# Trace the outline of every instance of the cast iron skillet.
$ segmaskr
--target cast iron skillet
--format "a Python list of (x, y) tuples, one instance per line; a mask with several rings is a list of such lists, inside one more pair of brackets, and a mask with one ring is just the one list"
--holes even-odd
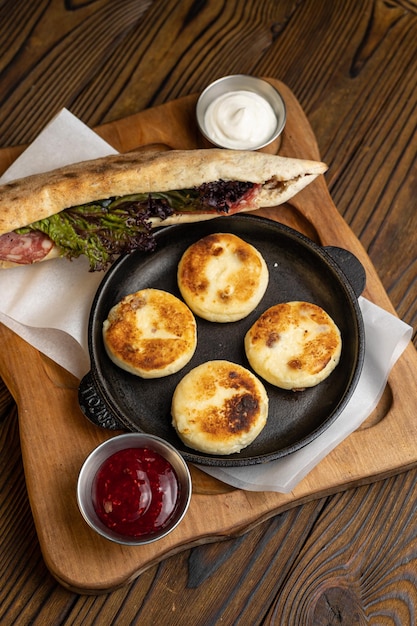
[[(186, 460), (200, 464), (216, 466), (243, 466), (271, 461), (295, 451), (312, 441), (334, 421), (348, 402), (358, 382), (364, 358), (364, 334), (362, 318), (357, 300), (365, 285), (365, 272), (359, 261), (348, 251), (338, 248), (322, 248), (296, 231), (279, 223), (251, 215), (218, 218), (205, 222), (167, 227), (156, 232), (157, 248), (153, 253), (134, 252), (119, 259), (109, 270), (98, 289), (92, 307), (89, 324), (89, 348), (92, 368), (80, 383), (79, 400), (82, 411), (92, 422), (106, 428), (145, 432), (162, 437), (176, 447)], [(180, 441), (171, 424), (170, 407), (173, 391), (184, 374), (202, 362), (213, 359), (226, 359), (249, 367), (244, 350), (243, 339), (246, 332), (262, 312), (274, 304), (292, 300), (303, 300), (318, 304), (328, 312), (341, 330), (343, 345), (340, 363), (328, 379), (313, 388), (301, 392), (283, 391), (265, 382), (270, 401), (270, 409), (267, 425), (255, 441), (240, 453), (227, 456), (213, 456), (191, 450)], [(207, 322), (197, 317), (198, 346), (192, 360), (178, 373), (160, 379), (144, 380), (122, 370), (112, 363), (105, 352), (102, 337), (102, 325), (111, 307), (128, 294), (149, 287), (166, 290), (180, 297), (176, 279), (177, 264), (184, 250), (198, 239), (215, 232), (231, 232), (255, 246), (264, 256), (270, 275), (268, 288), (258, 307), (246, 318), (237, 322), (223, 324)]]

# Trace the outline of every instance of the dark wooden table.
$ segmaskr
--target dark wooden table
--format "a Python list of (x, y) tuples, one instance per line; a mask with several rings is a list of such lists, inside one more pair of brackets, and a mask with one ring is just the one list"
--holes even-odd
[[(92, 127), (200, 90), (215, 78), (236, 72), (274, 77), (286, 83), (298, 98), (315, 132), (323, 160), (330, 166), (326, 179), (335, 204), (369, 254), (400, 317), (415, 328), (417, 321), (417, 79), (417, 0), (227, 0), (41, 0), (37, 2), (4, 0), (0, 5), (0, 148), (29, 143), (63, 105)], [(17, 411), (12, 399), (0, 382), (0, 624), (193, 624), (267, 624), (295, 626), (346, 624), (415, 624), (417, 616), (417, 470), (305, 504), (262, 523), (241, 537), (187, 550), (146, 571), (135, 581), (112, 593), (98, 596), (77, 595), (61, 587), (49, 573), (41, 555), (27, 497), (19, 441)]]

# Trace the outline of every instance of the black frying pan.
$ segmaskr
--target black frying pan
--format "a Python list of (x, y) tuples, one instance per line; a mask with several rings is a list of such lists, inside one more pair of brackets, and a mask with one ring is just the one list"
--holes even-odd
[[(359, 261), (348, 251), (338, 248), (322, 248), (296, 231), (279, 223), (252, 215), (219, 218), (205, 222), (167, 227), (156, 232), (157, 248), (153, 253), (136, 252), (121, 258), (111, 267), (99, 287), (92, 306), (89, 324), (89, 348), (92, 368), (80, 383), (79, 400), (83, 413), (93, 422), (107, 428), (144, 432), (159, 436), (173, 444), (188, 461), (211, 466), (241, 466), (271, 461), (295, 451), (312, 441), (334, 421), (349, 401), (359, 379), (364, 357), (364, 334), (362, 318), (357, 300), (365, 285), (365, 272)], [(202, 362), (213, 359), (225, 359), (249, 367), (244, 350), (243, 339), (247, 331), (263, 311), (274, 304), (292, 300), (302, 300), (316, 303), (326, 310), (341, 330), (343, 345), (339, 365), (327, 379), (315, 387), (300, 392), (284, 391), (264, 382), (270, 401), (270, 409), (267, 424), (256, 440), (241, 452), (228, 456), (213, 456), (191, 450), (182, 443), (171, 424), (170, 407), (173, 391), (184, 374)], [(269, 285), (261, 302), (249, 316), (241, 321), (223, 324), (210, 322), (197, 318), (198, 345), (192, 360), (178, 373), (159, 379), (145, 380), (123, 371), (111, 362), (105, 351), (102, 338), (102, 325), (111, 307), (128, 294), (150, 287), (166, 290), (180, 297), (176, 277), (178, 262), (185, 249), (195, 241), (213, 232), (232, 232), (253, 245), (263, 254), (269, 270)]]

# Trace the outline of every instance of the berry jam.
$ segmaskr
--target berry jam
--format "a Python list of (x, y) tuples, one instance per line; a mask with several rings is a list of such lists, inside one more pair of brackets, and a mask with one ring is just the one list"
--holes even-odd
[(177, 508), (179, 492), (178, 480), (172, 465), (158, 453), (148, 448), (128, 448), (114, 453), (99, 468), (93, 484), (93, 502), (97, 515), (107, 527), (122, 535), (133, 537), (154, 534), (168, 525)]

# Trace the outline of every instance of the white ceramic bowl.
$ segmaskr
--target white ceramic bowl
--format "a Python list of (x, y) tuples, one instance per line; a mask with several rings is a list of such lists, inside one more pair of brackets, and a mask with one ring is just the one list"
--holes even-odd
[[(79, 474), (77, 489), (77, 500), (80, 511), (88, 525), (101, 535), (114, 542), (126, 545), (141, 545), (156, 541), (174, 530), (182, 520), (188, 508), (191, 497), (192, 487), (190, 472), (186, 463), (183, 458), (171, 444), (156, 436), (139, 433), (127, 433), (107, 440), (92, 451), (85, 461)], [(94, 501), (94, 497), (98, 472), (105, 462), (116, 453), (127, 450), (133, 448), (151, 450), (151, 456), (155, 453), (164, 459), (173, 469), (176, 479), (176, 492), (175, 505), (169, 502), (174, 498), (171, 490), (159, 483), (160, 491), (158, 497), (165, 497), (172, 510), (167, 520), (163, 525), (157, 524), (158, 528), (144, 534), (132, 535), (131, 528), (128, 534), (110, 528), (106, 514), (107, 523), (98, 515)], [(140, 506), (149, 508), (154, 494), (150, 488), (148, 478), (140, 473), (141, 482)], [(147, 519), (139, 513), (135, 525), (142, 534), (141, 523)], [(139, 488), (130, 481), (129, 486), (136, 492)]]
[(230, 143), (222, 141), (213, 135), (206, 119), (207, 111), (212, 104), (225, 96), (239, 92), (251, 92), (266, 102), (272, 110), (275, 117), (275, 125), (271, 125), (271, 132), (267, 137), (259, 138), (259, 141), (251, 139), (246, 145), (243, 137), (238, 149), (245, 150), (260, 150), (274, 144), (274, 153), (278, 149), (286, 121), (286, 106), (281, 94), (267, 81), (253, 76), (237, 74), (223, 77), (208, 85), (200, 95), (196, 107), (196, 115), (198, 127), (205, 140), (212, 146), (223, 148), (231, 148)]

